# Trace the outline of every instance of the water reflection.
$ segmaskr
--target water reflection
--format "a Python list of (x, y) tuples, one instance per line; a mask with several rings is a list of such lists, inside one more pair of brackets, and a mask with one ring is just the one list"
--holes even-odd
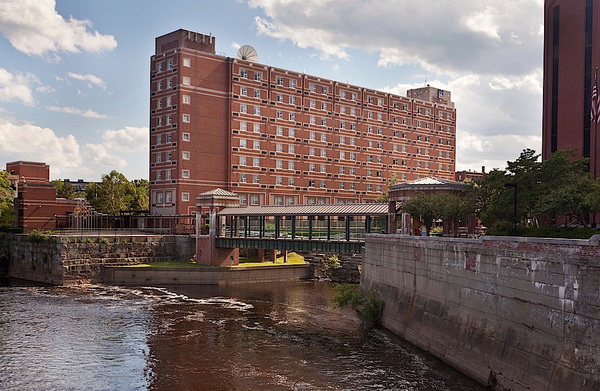
[(483, 390), (478, 385), (390, 334), (382, 330), (364, 331), (352, 310), (333, 309), (330, 302), (331, 286), (325, 283), (280, 283), (215, 287), (125, 288), (98, 286), (63, 288), (33, 287), (0, 287), (0, 390), (32, 390), (45, 389), (68, 390), (369, 390)]

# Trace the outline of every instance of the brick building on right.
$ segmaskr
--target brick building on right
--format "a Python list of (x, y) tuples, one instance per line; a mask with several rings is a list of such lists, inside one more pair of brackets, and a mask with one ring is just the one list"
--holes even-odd
[(600, 0), (546, 0), (544, 11), (544, 69), (543, 92), (542, 156), (544, 160), (548, 159), (554, 151), (574, 149), (577, 157), (590, 158), (590, 171), (598, 177), (600, 173), (600, 158), (595, 157), (600, 151), (596, 135), (596, 126), (590, 119), (591, 98), (596, 68), (600, 66)]

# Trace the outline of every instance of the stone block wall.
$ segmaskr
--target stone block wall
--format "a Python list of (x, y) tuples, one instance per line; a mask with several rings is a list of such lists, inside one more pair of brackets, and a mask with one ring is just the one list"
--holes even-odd
[[(302, 253), (305, 261), (311, 265), (312, 273), (313, 277), (319, 279), (325, 279), (340, 283), (360, 283), (361, 264), (362, 260), (362, 254), (346, 253), (337, 254), (329, 253)], [(339, 257), (340, 267), (336, 269), (331, 269), (326, 267), (326, 259), (333, 255), (337, 255)]]
[(377, 290), (386, 302), (381, 324), (407, 340), (428, 351), (482, 383), (498, 390), (600, 390), (600, 235), (588, 240), (565, 240), (530, 238), (503, 238), (485, 237), (479, 240), (419, 237), (398, 235), (368, 235), (364, 251), (362, 281), (363, 286)]
[(189, 261), (195, 253), (195, 245), (194, 238), (188, 237), (166, 236), (56, 236), (50, 237), (40, 242), (32, 241), (28, 235), (14, 235), (9, 246), (9, 277), (57, 285), (95, 282), (101, 279), (100, 273), (104, 265), (119, 266), (161, 261)]

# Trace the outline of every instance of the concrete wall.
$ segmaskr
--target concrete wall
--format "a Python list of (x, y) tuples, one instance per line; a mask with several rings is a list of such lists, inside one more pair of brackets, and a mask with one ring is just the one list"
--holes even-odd
[(36, 242), (28, 235), (13, 235), (7, 246), (9, 257), (9, 277), (57, 285), (99, 281), (102, 266), (113, 265), (127, 265), (169, 260), (176, 261), (188, 261), (194, 256), (195, 250), (194, 238), (178, 236), (72, 236), (50, 237), (45, 240)]
[(562, 240), (527, 238), (503, 238), (485, 237), (479, 240), (419, 237), (396, 235), (368, 235), (364, 251), (362, 285), (377, 290), (386, 302), (382, 322), (384, 326), (409, 341), (437, 356), (482, 383), (498, 389), (523, 390), (600, 390), (600, 235), (588, 240)]
[(231, 267), (206, 268), (200, 267), (180, 268), (124, 267), (105, 267), (102, 281), (107, 284), (130, 285), (209, 285), (215, 285), (235, 283), (253, 283), (309, 279), (309, 265), (279, 265), (275, 266)]

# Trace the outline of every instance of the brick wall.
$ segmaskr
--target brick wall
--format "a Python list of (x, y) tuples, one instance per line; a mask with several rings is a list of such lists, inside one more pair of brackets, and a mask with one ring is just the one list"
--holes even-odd
[(600, 235), (588, 240), (561, 240), (526, 238), (511, 240), (489, 237), (478, 240), (416, 237), (395, 235), (368, 235), (364, 252), (362, 284), (378, 291), (386, 302), (382, 322), (385, 327), (457, 368), (483, 384), (511, 390), (596, 390), (600, 388), (600, 358), (596, 352), (600, 343), (600, 299)]

